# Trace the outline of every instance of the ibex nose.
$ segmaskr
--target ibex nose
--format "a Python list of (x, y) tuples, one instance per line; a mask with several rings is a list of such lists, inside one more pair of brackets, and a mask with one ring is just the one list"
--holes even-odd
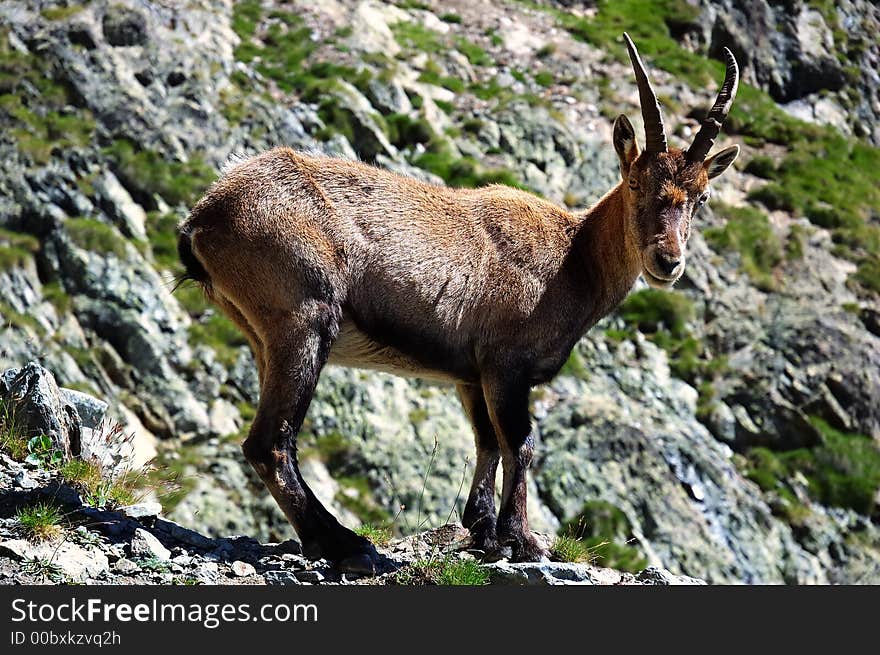
[(667, 276), (672, 277), (680, 266), (681, 262), (680, 256), (677, 256), (665, 254), (659, 251), (655, 251), (655, 262), (658, 270)]

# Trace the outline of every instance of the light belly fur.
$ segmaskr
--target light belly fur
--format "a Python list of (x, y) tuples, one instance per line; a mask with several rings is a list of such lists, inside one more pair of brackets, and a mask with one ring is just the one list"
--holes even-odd
[(329, 364), (353, 368), (370, 369), (389, 373), (404, 377), (411, 377), (456, 384), (459, 380), (448, 372), (426, 369), (417, 361), (396, 349), (376, 342), (359, 330), (352, 321), (343, 321), (336, 340), (329, 354)]

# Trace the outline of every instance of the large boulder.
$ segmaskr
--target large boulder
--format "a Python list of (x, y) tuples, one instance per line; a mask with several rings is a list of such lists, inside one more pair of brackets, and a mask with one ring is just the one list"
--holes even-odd
[(46, 435), (51, 441), (53, 450), (61, 451), (65, 458), (81, 454), (81, 422), (75, 406), (66, 399), (57, 385), (54, 377), (51, 373), (33, 361), (21, 368), (9, 369), (0, 375), (0, 396), (7, 412), (11, 413), (13, 424), (28, 438)]

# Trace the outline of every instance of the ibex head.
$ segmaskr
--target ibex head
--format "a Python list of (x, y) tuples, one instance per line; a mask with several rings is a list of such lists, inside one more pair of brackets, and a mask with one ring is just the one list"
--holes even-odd
[(723, 173), (739, 155), (739, 146), (732, 146), (706, 158), (730, 109), (737, 90), (739, 74), (736, 61), (729, 49), (724, 50), (727, 68), (725, 79), (717, 98), (690, 147), (685, 151), (668, 147), (660, 107), (636, 48), (628, 35), (624, 35), (636, 77), (646, 135), (644, 151), (640, 151), (631, 122), (623, 114), (616, 118), (613, 129), (613, 142), (619, 157), (631, 234), (640, 251), (643, 276), (652, 287), (670, 287), (683, 273), (685, 262), (684, 250), (688, 239), (694, 214), (709, 198), (709, 180)]

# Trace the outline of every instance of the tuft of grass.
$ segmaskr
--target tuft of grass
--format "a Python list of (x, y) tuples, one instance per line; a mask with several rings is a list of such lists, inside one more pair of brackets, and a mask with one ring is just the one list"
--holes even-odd
[(390, 527), (383, 525), (375, 525), (371, 523), (365, 523), (354, 530), (355, 533), (369, 540), (375, 545), (380, 547), (387, 546), (393, 536)]
[(454, 24), (458, 24), (462, 23), (462, 19), (460, 15), (456, 13), (452, 12), (448, 12), (440, 15), (439, 17), (441, 21), (448, 23)]
[[(129, 470), (111, 477), (105, 472), (100, 462), (71, 457), (67, 462), (59, 463), (56, 469), (58, 475), (62, 480), (76, 489), (80, 494), (85, 504), (99, 508), (113, 508), (133, 504), (143, 497), (145, 488), (156, 490), (161, 486), (153, 483), (145, 472)], [(132, 435), (126, 435), (121, 424), (105, 420), (100, 426), (99, 438), (109, 444), (119, 446), (133, 438)]]
[(28, 440), (19, 427), (14, 405), (10, 402), (0, 399), (0, 448), (16, 461), (23, 461), (28, 455)]
[(58, 506), (44, 502), (40, 502), (33, 505), (19, 508), (15, 515), (15, 519), (27, 538), (36, 541), (43, 541), (57, 538), (61, 533), (61, 523), (63, 519), (63, 513)]
[(442, 557), (432, 557), (419, 560), (397, 571), (394, 577), (395, 583), (401, 585), (430, 585), (453, 586), (481, 586), (489, 583), (489, 573), (479, 563), (472, 559), (458, 559), (447, 555)]
[(766, 215), (762, 212), (751, 207), (736, 207), (721, 205), (715, 210), (728, 219), (724, 227), (707, 229), (704, 233), (705, 238), (714, 249), (722, 251), (737, 251), (740, 255), (740, 267), (760, 289), (769, 291), (775, 289), (776, 285), (772, 275), (773, 269), (784, 260), (781, 242), (774, 232)]
[(559, 535), (555, 539), (551, 548), (552, 555), (557, 559), (564, 562), (577, 563), (588, 563), (592, 562), (593, 557), (585, 543), (580, 539), (570, 535)]
[(634, 572), (641, 570), (647, 565), (647, 561), (639, 548), (630, 544), (633, 538), (631, 524), (622, 510), (609, 502), (598, 500), (586, 501), (578, 515), (565, 524), (554, 542), (552, 552), (559, 559), (570, 562), (586, 562), (596, 565)]
[(175, 214), (164, 214), (154, 211), (147, 214), (147, 233), (154, 262), (159, 266), (168, 270), (177, 270), (181, 266), (177, 250), (177, 239), (176, 230), (179, 219)]
[(788, 236), (786, 240), (785, 249), (786, 259), (793, 261), (803, 259), (804, 255), (805, 242), (808, 236), (808, 231), (801, 225), (795, 224), (790, 227)]

